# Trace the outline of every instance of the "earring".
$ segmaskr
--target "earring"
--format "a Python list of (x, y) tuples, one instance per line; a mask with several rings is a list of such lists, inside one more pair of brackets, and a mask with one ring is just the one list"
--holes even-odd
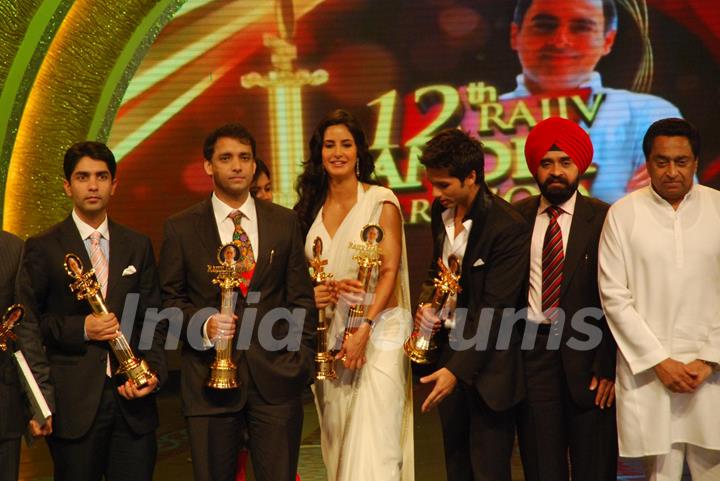
[(355, 170), (356, 174), (356, 176), (359, 180), (360, 176), (360, 168), (359, 164), (360, 164), (359, 158), (356, 162)]

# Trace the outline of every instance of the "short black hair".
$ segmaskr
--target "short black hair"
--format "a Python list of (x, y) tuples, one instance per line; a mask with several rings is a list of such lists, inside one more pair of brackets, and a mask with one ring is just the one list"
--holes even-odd
[(263, 160), (259, 158), (255, 158), (256, 166), (255, 174), (254, 175), (253, 182), (256, 182), (260, 175), (265, 174), (271, 180), (271, 175), (269, 169), (267, 165)]
[[(618, 14), (615, 0), (602, 0), (603, 4), (604, 21), (604, 29), (605, 33), (612, 31), (617, 30), (618, 20)], [(533, 0), (517, 0), (513, 18), (513, 22), (520, 28), (521, 27), (528, 10), (532, 4)]]
[(686, 137), (689, 141), (694, 157), (699, 157), (701, 146), (701, 138), (698, 129), (692, 124), (685, 119), (677, 118), (666, 118), (654, 122), (648, 129), (643, 139), (643, 151), (647, 162), (651, 151), (655, 138), (659, 136), (668, 136), (673, 137), (675, 136)]
[(256, 144), (255, 140), (248, 130), (242, 125), (238, 123), (229, 123), (218, 128), (208, 135), (204, 141), (203, 152), (204, 157), (207, 161), (211, 161), (214, 151), (215, 145), (218, 139), (223, 138), (232, 138), (246, 145), (250, 145), (253, 157), (255, 157), (256, 148)]
[(116, 160), (111, 150), (104, 143), (93, 141), (83, 141), (73, 144), (66, 152), (64, 157), (63, 166), (64, 174), (66, 180), (70, 181), (72, 174), (80, 160), (84, 157), (89, 157), (96, 160), (105, 162), (113, 180), (116, 172)]
[(482, 143), (461, 130), (449, 128), (441, 131), (428, 141), (419, 160), (425, 168), (448, 169), (450, 175), (463, 181), (473, 170), (476, 174), (476, 184), (484, 183), (484, 153)]

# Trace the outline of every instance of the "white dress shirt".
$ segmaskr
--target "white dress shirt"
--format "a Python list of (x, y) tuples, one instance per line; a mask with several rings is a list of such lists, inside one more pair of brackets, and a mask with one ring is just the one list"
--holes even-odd
[(240, 225), (247, 234), (251, 244), (255, 258), (257, 258), (258, 252), (258, 232), (256, 208), (254, 199), (250, 194), (244, 203), (237, 209), (231, 207), (222, 201), (213, 193), (211, 199), (214, 215), (220, 238), (222, 244), (226, 244), (233, 241), (234, 223), (232, 219), (227, 216), (232, 212), (238, 210), (242, 213)]
[[(539, 323), (550, 323), (543, 314), (542, 305), (542, 261), (543, 247), (545, 235), (550, 222), (550, 218), (546, 211), (552, 204), (542, 195), (535, 220), (531, 243), (530, 268), (528, 299), (528, 320)], [(557, 206), (564, 211), (558, 216), (557, 220), (562, 233), (563, 253), (567, 252), (567, 243), (570, 232), (577, 195), (577, 191), (569, 200)]]
[[(462, 230), (455, 236), (455, 208), (450, 208), (441, 213), (443, 223), (445, 228), (446, 236), (443, 244), (442, 259), (446, 266), (449, 266), (448, 258), (452, 255), (456, 255), (461, 266), (466, 251), (469, 234), (473, 223), (472, 219), (464, 220), (462, 224)], [(455, 325), (455, 308), (457, 301), (457, 295), (453, 294), (447, 300), (444, 311), (449, 314), (447, 318), (444, 322), (445, 328), (452, 329)]]
[[(73, 209), (73, 211), (71, 215), (83, 241), (89, 257), (92, 257), (92, 247), (90, 237), (95, 230), (101, 234), (100, 245), (101, 250), (109, 265), (109, 254), (110, 256), (109, 245), (110, 235), (108, 225), (108, 220), (107, 215), (98, 228), (95, 228), (82, 221)], [(84, 270), (88, 270), (93, 266), (84, 266)]]

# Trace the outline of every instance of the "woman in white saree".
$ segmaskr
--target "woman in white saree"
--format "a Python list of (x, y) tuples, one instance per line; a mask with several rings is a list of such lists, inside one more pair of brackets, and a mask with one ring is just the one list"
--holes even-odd
[[(336, 380), (315, 381), (313, 389), (320, 422), (322, 452), (329, 481), (371, 480), (376, 481), (413, 481), (414, 474), (412, 404), (409, 362), (404, 355), (402, 346), (412, 327), (404, 233), (399, 201), (391, 191), (376, 184), (372, 178), (374, 167), (364, 134), (357, 121), (347, 112), (338, 109), (322, 121), (310, 141), (311, 155), (298, 182), (299, 201), (296, 208), (306, 233), (306, 256), (312, 259), (314, 238), (321, 237), (324, 247), (322, 257), (328, 261), (325, 271), (333, 275), (332, 280), (315, 288), (316, 306), (324, 310), (329, 321), (329, 346), (339, 351), (335, 362)], [(383, 230), (380, 246), (382, 263), (371, 280), (369, 291), (375, 293), (371, 300), (366, 301), (365, 320), (351, 336), (343, 341), (349, 305), (361, 303), (364, 296), (361, 284), (356, 280), (358, 269), (350, 243), (360, 243), (362, 228), (370, 224), (379, 225)]]

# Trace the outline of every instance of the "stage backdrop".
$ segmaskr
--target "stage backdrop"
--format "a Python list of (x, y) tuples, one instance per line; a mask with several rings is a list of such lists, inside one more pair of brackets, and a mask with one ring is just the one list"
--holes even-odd
[[(720, 186), (720, 88), (720, 3), (715, 0), (616, 0), (617, 24), (595, 26), (579, 21), (561, 32), (551, 18), (527, 19), (519, 32), (512, 27), (515, 4), (510, 0), (123, 0), (29, 0), (0, 2), (0, 130), (4, 228), (27, 237), (67, 216), (69, 206), (61, 191), (62, 152), (73, 142), (87, 138), (107, 141), (119, 159), (119, 186), (110, 213), (117, 220), (150, 235), (158, 246), (164, 218), (207, 196), (212, 186), (202, 170), (201, 144), (206, 134), (224, 122), (242, 122), (257, 136), (259, 156), (269, 162), (277, 202), (291, 206), (295, 200), (294, 183), (307, 152), (307, 142), (317, 121), (328, 111), (342, 106), (360, 118), (370, 139), (378, 178), (396, 192), (401, 201), (413, 244), (411, 264), (425, 263), (429, 239), (414, 234), (426, 233), (431, 196), (418, 157), (425, 142), (441, 128), (460, 127), (481, 138), (487, 151), (486, 180), (493, 190), (509, 200), (536, 191), (521, 154), (528, 130), (548, 115), (562, 115), (578, 122), (590, 132), (596, 147), (596, 161), (583, 179), (583, 190), (611, 202), (644, 181), (640, 141), (648, 124), (660, 117), (682, 115), (700, 127), (704, 140), (698, 179), (707, 185)], [(553, 78), (576, 75), (581, 70), (595, 71), (590, 82), (575, 91), (551, 85)], [(607, 29), (604, 46), (575, 42), (572, 50), (560, 45), (571, 37), (581, 38), (593, 28)], [(534, 97), (524, 87), (523, 71), (545, 90)], [(553, 2), (568, 8), (601, 0), (567, 0)], [(557, 36), (551, 48), (537, 39)]]

